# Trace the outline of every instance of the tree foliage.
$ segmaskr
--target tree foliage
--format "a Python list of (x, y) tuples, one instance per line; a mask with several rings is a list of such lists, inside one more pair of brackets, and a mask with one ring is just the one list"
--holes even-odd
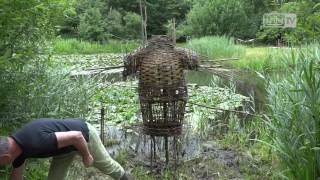
[(190, 34), (197, 36), (210, 35), (220, 35), (235, 36), (242, 28), (247, 20), (247, 17), (243, 7), (245, 5), (239, 0), (215, 0), (203, 1), (203, 0), (197, 2), (193, 7), (189, 13), (187, 17), (187, 23), (190, 27)]
[[(107, 1), (97, 0), (81, 0), (74, 4), (74, 8), (68, 12), (69, 14), (61, 24), (60, 34), (63, 36), (79, 37), (88, 40), (103, 42), (110, 38), (123, 39), (138, 39), (141, 31), (141, 24), (139, 0), (121, 0), (117, 1), (111, 0)], [(190, 7), (186, 0), (146, 0), (148, 1), (141, 0), (142, 4), (146, 4), (147, 18), (147, 28), (148, 34), (166, 34), (166, 24), (171, 18), (176, 18), (178, 23), (183, 21)]]
[(195, 1), (193, 6), (187, 16), (185, 24), (179, 27), (179, 29), (184, 29), (186, 34), (194, 36), (217, 35), (222, 35), (233, 36), (239, 38), (253, 38), (259, 29), (261, 24), (262, 18), (263, 13), (268, 10), (268, 5), (267, 1), (263, 0), (244, 0), (201, 0), (199, 1)]
[(269, 29), (264, 29), (257, 34), (258, 38), (265, 42), (274, 41), (279, 38), (281, 33), (284, 42), (292, 44), (299, 44), (309, 42), (313, 42), (320, 38), (320, 7), (319, 9), (320, 3), (315, 0), (303, 0), (305, 1), (284, 2), (279, 6), (278, 11), (285, 13), (295, 13), (297, 16), (297, 27), (293, 29), (285, 28), (286, 29), (275, 28)]
[(6, 64), (10, 63), (19, 64), (23, 63), (35, 54), (43, 50), (45, 46), (46, 39), (52, 37), (55, 31), (55, 25), (60, 21), (63, 16), (62, 15), (68, 4), (62, 0), (45, 0), (41, 1), (35, 0), (22, 1), (0, 0), (0, 38), (0, 68), (5, 66), (1, 64)]

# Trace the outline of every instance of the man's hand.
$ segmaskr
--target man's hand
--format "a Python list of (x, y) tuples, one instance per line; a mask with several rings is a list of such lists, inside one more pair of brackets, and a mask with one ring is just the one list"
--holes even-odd
[(88, 157), (83, 157), (83, 162), (85, 166), (85, 167), (89, 167), (93, 164), (94, 160), (92, 156), (91, 155), (90, 153)]
[(23, 178), (23, 171), (25, 166), (23, 163), (20, 167), (13, 169), (12, 174), (11, 172), (10, 180), (22, 180)]
[(88, 146), (86, 141), (82, 134), (82, 132), (78, 131), (70, 131), (66, 132), (55, 132), (56, 138), (57, 138), (58, 146), (59, 149), (65, 147), (70, 146), (74, 146), (79, 152), (82, 157), (84, 165), (87, 167), (91, 166), (93, 163), (93, 158), (88, 149)]

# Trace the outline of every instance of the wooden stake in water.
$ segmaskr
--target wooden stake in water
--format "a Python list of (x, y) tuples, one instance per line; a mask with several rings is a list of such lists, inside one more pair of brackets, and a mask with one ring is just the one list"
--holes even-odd
[(105, 111), (103, 106), (101, 109), (101, 111), (100, 116), (101, 114), (100, 121), (100, 137), (103, 144), (104, 144), (104, 138), (105, 140), (104, 135), (104, 119)]

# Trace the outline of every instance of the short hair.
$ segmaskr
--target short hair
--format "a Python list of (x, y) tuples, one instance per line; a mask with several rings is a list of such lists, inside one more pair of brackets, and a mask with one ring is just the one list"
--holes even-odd
[(8, 137), (0, 136), (0, 156), (1, 156), (8, 153), (9, 149), (9, 144)]

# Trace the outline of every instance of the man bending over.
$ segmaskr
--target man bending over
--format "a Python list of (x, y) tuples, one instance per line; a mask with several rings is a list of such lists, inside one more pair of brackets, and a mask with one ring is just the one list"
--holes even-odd
[(66, 119), (62, 120), (50, 119), (38, 119), (27, 124), (14, 134), (8, 137), (0, 137), (0, 165), (6, 165), (12, 163), (14, 168), (11, 175), (11, 180), (23, 180), (23, 175), (24, 163), (27, 158), (42, 158), (53, 157), (48, 176), (48, 180), (63, 180), (67, 176), (68, 170), (76, 153), (81, 155), (83, 162), (86, 167), (93, 166), (95, 167), (105, 174), (109, 175), (115, 179), (127, 180), (128, 178), (122, 166), (111, 158), (103, 145), (99, 137), (97, 132), (93, 126), (78, 119)]

